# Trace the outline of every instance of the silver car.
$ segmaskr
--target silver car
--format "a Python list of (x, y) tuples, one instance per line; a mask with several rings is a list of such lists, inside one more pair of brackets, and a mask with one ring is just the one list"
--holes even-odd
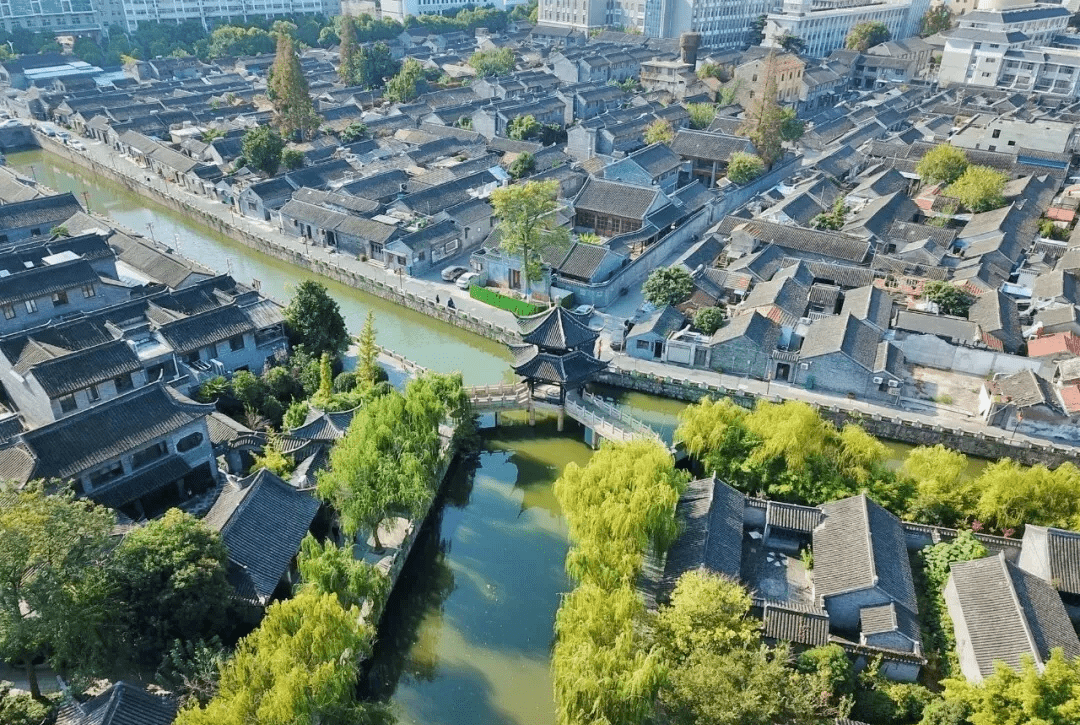
[(458, 278), (467, 271), (467, 268), (462, 266), (451, 266), (441, 271), (441, 276), (444, 281), (451, 282)]

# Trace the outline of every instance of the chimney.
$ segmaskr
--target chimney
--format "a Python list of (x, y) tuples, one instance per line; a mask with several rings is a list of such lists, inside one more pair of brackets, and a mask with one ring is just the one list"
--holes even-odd
[(683, 32), (680, 37), (681, 61), (692, 68), (696, 68), (698, 48), (701, 42), (701, 34), (692, 32)]

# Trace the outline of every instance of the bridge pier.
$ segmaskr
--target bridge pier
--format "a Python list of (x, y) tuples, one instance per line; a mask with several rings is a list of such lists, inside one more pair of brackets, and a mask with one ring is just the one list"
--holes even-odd
[(499, 413), (497, 410), (493, 412), (494, 420), (493, 427), (498, 427), (499, 425)]
[(565, 414), (565, 406), (560, 406), (558, 410), (557, 427), (557, 432), (563, 432), (564, 428)]
[(535, 410), (534, 406), (530, 404), (528, 407), (528, 424), (531, 426), (535, 426)]

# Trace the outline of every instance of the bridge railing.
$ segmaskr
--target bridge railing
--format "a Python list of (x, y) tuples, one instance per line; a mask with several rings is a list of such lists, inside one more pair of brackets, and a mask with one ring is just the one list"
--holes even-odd
[(485, 402), (511, 400), (527, 402), (528, 386), (522, 382), (515, 384), (509, 384), (474, 386), (467, 388), (469, 399), (473, 402)]
[(585, 402), (597, 408), (606, 416), (614, 419), (641, 437), (654, 439), (662, 442), (661, 436), (649, 426), (636, 418), (592, 393), (585, 391), (581, 397)]
[(588, 409), (580, 400), (568, 397), (566, 403), (567, 412), (580, 423), (594, 430), (603, 437), (620, 442), (629, 442), (639, 437), (637, 433), (615, 425), (612, 421)]

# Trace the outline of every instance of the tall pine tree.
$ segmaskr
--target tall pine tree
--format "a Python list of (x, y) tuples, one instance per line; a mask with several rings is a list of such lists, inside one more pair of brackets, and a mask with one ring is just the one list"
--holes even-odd
[(341, 19), (340, 36), (340, 57), (338, 71), (341, 81), (348, 86), (356, 85), (358, 81), (357, 62), (357, 51), (355, 27), (352, 17), (344, 14)]
[(778, 101), (778, 87), (776, 79), (775, 53), (770, 53), (767, 58), (761, 81), (755, 89), (754, 97), (746, 113), (746, 119), (738, 132), (752, 141), (760, 157), (769, 168), (782, 156), (782, 132), (784, 117), (783, 110)]
[(315, 110), (311, 99), (308, 84), (303, 74), (298, 57), (294, 49), (292, 38), (288, 33), (282, 32), (278, 34), (276, 58), (272, 67), (268, 87), (268, 94), (275, 110), (275, 120), (283, 135), (288, 138), (298, 133), (302, 139), (310, 138), (317, 129), (321, 119)]

